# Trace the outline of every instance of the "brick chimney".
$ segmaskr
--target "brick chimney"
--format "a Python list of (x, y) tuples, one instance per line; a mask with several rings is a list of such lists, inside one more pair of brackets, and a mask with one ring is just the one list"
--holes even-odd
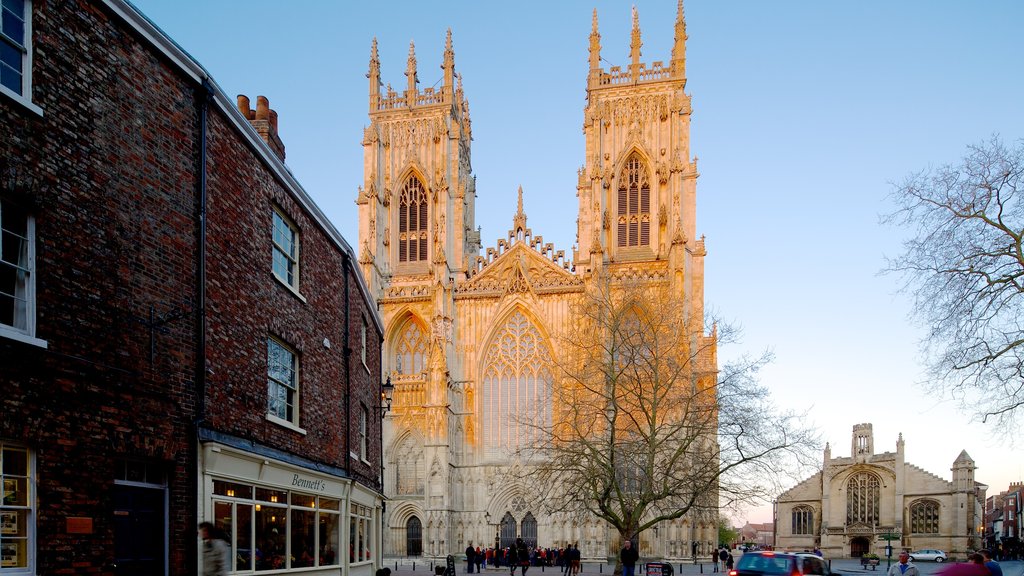
[(278, 134), (278, 116), (275, 110), (270, 109), (268, 99), (264, 96), (257, 96), (257, 106), (255, 110), (250, 109), (250, 99), (244, 95), (237, 95), (237, 106), (242, 115), (246, 117), (262, 138), (283, 163), (285, 159), (285, 148)]

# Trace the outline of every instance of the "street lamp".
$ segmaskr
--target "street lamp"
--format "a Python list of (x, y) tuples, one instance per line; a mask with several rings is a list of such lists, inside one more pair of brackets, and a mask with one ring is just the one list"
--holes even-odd
[(395, 388), (391, 381), (390, 374), (389, 374), (385, 382), (381, 384), (381, 401), (380, 408), (381, 412), (380, 415), (382, 420), (385, 417), (386, 413), (390, 411), (392, 403), (393, 395)]

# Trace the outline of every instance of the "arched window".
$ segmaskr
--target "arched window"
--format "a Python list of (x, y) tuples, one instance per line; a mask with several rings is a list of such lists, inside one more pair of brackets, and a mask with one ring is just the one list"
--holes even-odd
[(413, 516), (407, 521), (406, 528), (406, 545), (407, 555), (412, 556), (418, 556), (422, 555), (422, 524), (418, 517)]
[(796, 506), (792, 512), (792, 535), (809, 535), (813, 534), (813, 510), (808, 506)]
[(396, 493), (402, 495), (424, 495), (425, 471), (424, 452), (422, 444), (416, 436), (410, 434), (401, 440), (395, 449), (394, 460), (396, 483)]
[(501, 521), (500, 526), (500, 548), (507, 548), (513, 546), (515, 542), (517, 530), (517, 525), (516, 521), (510, 512), (506, 512)]
[(536, 547), (537, 543), (537, 521), (531, 512), (527, 512), (521, 523), (521, 536), (528, 547)]
[(418, 375), (426, 371), (426, 358), (428, 347), (427, 336), (418, 323), (410, 319), (400, 330), (395, 347), (395, 357), (393, 371), (400, 375), (408, 375), (413, 376)]
[(504, 455), (503, 451), (513, 451), (522, 446), (528, 446), (536, 434), (532, 428), (523, 424), (524, 419), (542, 424), (551, 422), (550, 403), (552, 378), (550, 353), (539, 331), (520, 311), (515, 311), (496, 335), (486, 354), (483, 371), (483, 422), (484, 444), (491, 455)]
[(618, 208), (617, 219), (617, 242), (619, 247), (650, 246), (650, 187), (647, 168), (637, 154), (633, 154), (626, 162), (619, 177), (617, 204)]
[(939, 511), (940, 507), (938, 502), (931, 500), (922, 500), (913, 503), (910, 508), (910, 520), (911, 532), (915, 534), (939, 534)]
[(879, 479), (874, 475), (866, 472), (862, 472), (852, 476), (847, 485), (847, 524), (862, 524), (873, 526), (878, 524), (879, 514), (879, 490), (880, 484)]
[(410, 176), (400, 192), (399, 205), (399, 262), (414, 262), (427, 260), (427, 231), (428, 213), (427, 196), (423, 185), (417, 178)]

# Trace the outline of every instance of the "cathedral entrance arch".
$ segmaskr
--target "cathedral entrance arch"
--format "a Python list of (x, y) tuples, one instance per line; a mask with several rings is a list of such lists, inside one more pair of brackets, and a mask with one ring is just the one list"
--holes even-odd
[(521, 536), (528, 547), (536, 547), (537, 543), (537, 521), (531, 512), (528, 511), (521, 524)]
[(858, 558), (869, 552), (870, 547), (870, 543), (868, 539), (864, 537), (857, 537), (850, 540), (850, 553), (851, 557)]
[(514, 545), (517, 531), (516, 528), (516, 521), (510, 512), (506, 512), (501, 521), (500, 538), (500, 545), (502, 549), (508, 548)]
[(407, 521), (406, 528), (406, 545), (407, 555), (412, 556), (422, 556), (422, 524), (418, 517), (413, 516)]

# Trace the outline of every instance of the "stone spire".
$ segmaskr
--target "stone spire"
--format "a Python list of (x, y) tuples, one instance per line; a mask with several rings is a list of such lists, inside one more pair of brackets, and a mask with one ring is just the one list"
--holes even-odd
[(378, 109), (379, 105), (380, 91), (381, 82), (380, 75), (380, 64), (378, 54), (377, 40), (375, 36), (372, 41), (368, 75), (369, 83), (370, 112), (372, 112)]
[(600, 74), (600, 52), (601, 48), (600, 41), (600, 35), (598, 29), (598, 19), (596, 7), (593, 11), (592, 24), (592, 30), (589, 37), (590, 41), (589, 50), (590, 76), (592, 80)]
[(631, 45), (631, 62), (630, 67), (632, 78), (634, 83), (639, 80), (640, 63), (642, 42), (639, 21), (638, 12), (635, 6), (632, 9), (632, 22)]
[(405, 74), (408, 80), (408, 85), (406, 95), (407, 103), (410, 108), (414, 105), (416, 100), (418, 79), (417, 74), (417, 65), (414, 44), (411, 40), (410, 44), (407, 68)]
[(445, 94), (452, 94), (455, 88), (454, 81), (455, 74), (454, 69), (454, 52), (452, 42), (452, 33), (449, 27), (446, 34), (445, 50), (443, 57), (443, 63), (441, 67), (444, 72), (444, 88)]
[(685, 43), (687, 39), (683, 5), (683, 0), (678, 0), (677, 16), (675, 26), (675, 39), (672, 51), (671, 62), (671, 76), (679, 78), (685, 77)]
[(513, 230), (518, 238), (519, 233), (526, 230), (526, 222), (527, 218), (523, 208), (523, 192), (521, 184), (518, 189), (517, 211), (513, 219)]

